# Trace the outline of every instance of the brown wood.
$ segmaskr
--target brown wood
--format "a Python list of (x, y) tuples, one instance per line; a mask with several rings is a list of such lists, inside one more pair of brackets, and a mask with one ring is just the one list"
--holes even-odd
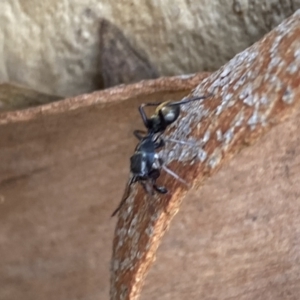
[(127, 86), (122, 86), (29, 109), (10, 112), (0, 113), (0, 279), (0, 299), (12, 300), (17, 299), (31, 300), (36, 299), (108, 299), (109, 289), (109, 273), (113, 233), (115, 222), (110, 216), (120, 199), (129, 173), (129, 158), (137, 142), (132, 134), (133, 130), (142, 126), (137, 108), (140, 103), (148, 101), (179, 99), (198, 83), (207, 74), (197, 74), (186, 78), (174, 77), (142, 82)]
[[(188, 138), (198, 142), (198, 153), (186, 146), (172, 145), (168, 144), (160, 153), (166, 153), (165, 164), (187, 181), (195, 185), (203, 184), (204, 180), (215, 173), (221, 166), (246, 145), (252, 144), (260, 138), (275, 125), (281, 122), (300, 108), (299, 74), (300, 64), (299, 54), (300, 36), (300, 13), (295, 13), (261, 40), (235, 57), (222, 68), (201, 82), (191, 96), (197, 96), (206, 95), (214, 91), (214, 96), (199, 103), (195, 103), (184, 109), (180, 120), (166, 133), (166, 137), (177, 139)], [(157, 248), (173, 217), (178, 211), (186, 191), (186, 186), (164, 174), (160, 179), (172, 192), (167, 195), (157, 195), (153, 203), (149, 204), (149, 197), (137, 183), (130, 196), (120, 212), (114, 238), (113, 251), (111, 285), (111, 299), (138, 299), (147, 273), (155, 258)]]
[[(0, 299), (108, 299), (108, 272), (114, 221), (108, 217), (119, 201), (128, 175), (128, 159), (136, 143), (131, 134), (132, 130), (141, 126), (136, 108), (140, 102), (181, 98), (186, 92), (173, 84), (145, 92), (136, 85), (118, 88), (79, 97), (32, 109), (1, 114), (0, 141)], [(262, 59), (263, 71), (272, 63), (271, 74), (276, 76), (266, 78), (266, 82), (261, 89), (259, 76), (249, 75), (258, 65), (257, 60), (243, 69), (249, 76), (256, 92), (266, 94), (272, 108), (268, 114), (271, 127), (285, 116), (290, 120), (274, 128), (254, 146), (246, 149), (215, 176), (208, 180), (203, 188), (194, 194), (194, 201), (188, 198), (160, 250), (157, 263), (149, 276), (142, 298), (151, 299), (291, 299), (299, 299), (299, 182), (298, 178), (299, 156), (298, 122), (299, 118), (299, 72), (287, 75), (283, 70), (298, 70), (297, 52), (299, 40), (298, 15), (291, 18), (297, 23), (285, 23), (259, 45), (269, 45), (260, 54), (279, 54), (282, 59), (276, 62), (276, 55), (266, 61), (266, 56), (258, 56), (258, 63)], [(221, 102), (221, 97), (229, 93), (232, 85), (230, 78), (240, 70), (235, 67), (231, 74), (224, 68), (213, 75), (195, 93), (202, 93), (221, 77), (220, 87), (229, 83), (229, 91), (217, 91), (215, 100)], [(154, 203), (170, 214), (161, 226), (159, 234), (150, 246), (157, 246), (167, 226), (180, 204), (182, 197), (173, 197), (170, 202)], [(144, 201), (136, 202), (137, 216), (145, 212), (145, 218), (158, 208)], [(143, 279), (155, 256), (155, 250), (142, 271), (136, 278)], [(248, 144), (259, 136), (249, 134), (247, 139), (242, 133), (238, 140)], [(132, 297), (137, 297), (142, 285), (132, 285)], [(198, 169), (193, 173), (190, 168), (186, 175), (191, 181), (202, 169)], [(288, 39), (278, 42), (275, 35), (288, 33)], [(232, 112), (220, 123), (225, 127), (231, 124), (225, 122), (237, 112)], [(166, 180), (176, 191), (181, 189), (174, 181)], [(132, 278), (125, 277), (123, 284), (132, 283)], [(234, 93), (242, 95), (243, 84)], [(292, 93), (286, 93), (285, 87), (290, 85)], [(218, 146), (215, 139), (210, 140), (213, 145)], [(254, 112), (250, 105), (247, 112)], [(202, 129), (194, 135), (202, 135)]]
[(174, 219), (157, 253), (157, 258), (147, 277), (141, 296), (141, 300), (160, 299), (197, 299), (272, 300), (298, 300), (300, 293), (300, 277), (299, 273), (300, 247), (300, 140), (299, 136), (300, 120), (300, 111), (286, 122), (274, 128), (255, 145), (244, 149), (214, 176), (206, 181), (201, 190), (189, 192), (185, 198), (178, 213)]

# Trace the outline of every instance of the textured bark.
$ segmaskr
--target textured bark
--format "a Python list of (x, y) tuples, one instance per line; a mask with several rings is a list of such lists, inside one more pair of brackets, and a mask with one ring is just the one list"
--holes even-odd
[[(200, 96), (215, 91), (215, 97), (200, 102), (183, 106), (183, 115), (177, 123), (169, 129), (166, 137), (180, 140), (184, 137), (197, 143), (197, 149), (185, 146), (169, 145), (163, 150), (166, 164), (180, 176), (188, 182), (196, 185), (202, 184), (203, 180), (215, 173), (221, 165), (244, 147), (254, 142), (275, 125), (281, 122), (299, 108), (300, 102), (299, 78), (300, 61), (299, 57), (300, 39), (300, 11), (285, 21), (259, 42), (239, 54), (218, 71), (202, 81), (191, 96)], [(116, 228), (113, 249), (111, 287), (111, 299), (135, 299), (139, 297), (146, 273), (154, 260), (157, 248), (172, 219), (177, 212), (187, 189), (179, 182), (166, 176), (162, 176), (161, 180), (172, 192), (165, 196), (158, 195), (149, 203), (149, 198), (139, 186), (135, 185), (132, 193), (121, 210)]]

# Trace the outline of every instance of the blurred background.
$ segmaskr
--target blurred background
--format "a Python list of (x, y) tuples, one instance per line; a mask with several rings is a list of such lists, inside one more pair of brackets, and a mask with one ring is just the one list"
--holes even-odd
[[(0, 118), (8, 120), (0, 125), (0, 300), (16, 300), (109, 299), (109, 264), (115, 220), (109, 216), (118, 203), (128, 176), (128, 159), (136, 143), (131, 131), (142, 126), (136, 107), (142, 102), (163, 99), (179, 99), (190, 91), (160, 93), (142, 98), (132, 97), (127, 101), (105, 106), (101, 104), (59, 114), (35, 114), (26, 121), (9, 121), (11, 111), (31, 115), (22, 109), (124, 84), (173, 75), (185, 76), (191, 73), (216, 70), (236, 54), (252, 44), (300, 7), (300, 1), (210, 0), (191, 1), (181, 0), (164, 1), (52, 0), (1, 0), (0, 8)], [(296, 141), (290, 148), (275, 134), (268, 145), (262, 143), (219, 174), (200, 192), (192, 192), (159, 250), (158, 259), (148, 278), (142, 299), (234, 299), (283, 299), (288, 299), (281, 292), (285, 281), (275, 275), (268, 282), (266, 272), (279, 265), (277, 272), (292, 282), (296, 271), (287, 257), (279, 256), (286, 250), (281, 243), (282, 236), (298, 236), (298, 221), (281, 231), (277, 238), (269, 231), (268, 221), (280, 223), (284, 218), (289, 218), (289, 207), (282, 203), (274, 209), (261, 208), (262, 203), (275, 208), (275, 198), (269, 199), (270, 190), (258, 189), (261, 179), (251, 172), (259, 165), (271, 182), (277, 178), (287, 184), (275, 194), (283, 199), (294, 177), (282, 179), (287, 167), (291, 171), (295, 163), (291, 156), (299, 150)], [(262, 256), (258, 259), (253, 248), (257, 236), (261, 236), (260, 252)], [(228, 231), (227, 243), (218, 234), (226, 227)], [(300, 292), (294, 283), (289, 290), (292, 296)], [(265, 150), (276, 146), (278, 151), (275, 157)], [(297, 126), (289, 124), (286, 128), (286, 132), (296, 132)], [(276, 158), (279, 162), (280, 169), (272, 163)], [(256, 279), (255, 287), (263, 289), (259, 292), (252, 285)], [(299, 205), (292, 208), (299, 212)], [(245, 269), (236, 268), (240, 263)], [(245, 197), (246, 190), (251, 197)], [(244, 298), (237, 296), (243, 292)]]
[(128, 83), (157, 77), (186, 74), (217, 69), (235, 55), (259, 39), (285, 18), (291, 15), (300, 5), (300, 1), (258, 1), (250, 0), (212, 1), (206, 0), (194, 1), (141, 1), (133, 0), (113, 3), (107, 0), (68, 1), (2, 0), (0, 7), (0, 81), (17, 83), (41, 92), (61, 97), (67, 97), (113, 86), (122, 83)]

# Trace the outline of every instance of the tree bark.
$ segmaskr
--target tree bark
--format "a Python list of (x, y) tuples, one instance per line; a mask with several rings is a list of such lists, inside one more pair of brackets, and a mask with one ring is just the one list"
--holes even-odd
[[(195, 160), (195, 151), (188, 146), (167, 145), (163, 151), (166, 155), (166, 165), (189, 183), (196, 185), (203, 184), (204, 180), (212, 175), (227, 161), (244, 147), (254, 143), (273, 127), (295, 112), (299, 107), (299, 75), (300, 61), (299, 57), (300, 33), (300, 12), (298, 11), (290, 18), (286, 20), (257, 43), (236, 56), (219, 70), (201, 82), (190, 97), (206, 95), (214, 90), (214, 96), (210, 99), (206, 99), (198, 103), (184, 105), (182, 115), (178, 122), (167, 131), (166, 138), (180, 140), (185, 137), (198, 143), (198, 147)], [(139, 297), (146, 273), (153, 262), (158, 246), (172, 219), (178, 211), (186, 191), (185, 185), (165, 175), (160, 179), (172, 192), (165, 196), (157, 195), (155, 199), (149, 200), (143, 189), (136, 184), (120, 213), (115, 233), (112, 262), (111, 293), (111, 299), (135, 299)]]

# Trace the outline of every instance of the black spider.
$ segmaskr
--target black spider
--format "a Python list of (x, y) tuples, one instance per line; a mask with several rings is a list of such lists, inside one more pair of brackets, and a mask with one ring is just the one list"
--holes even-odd
[[(113, 216), (118, 212), (128, 197), (130, 188), (133, 183), (138, 182), (143, 186), (147, 193), (153, 194), (153, 189), (162, 195), (169, 191), (163, 186), (158, 186), (156, 181), (160, 175), (161, 168), (178, 180), (184, 183), (186, 182), (169, 169), (164, 166), (163, 161), (156, 152), (157, 149), (161, 148), (165, 145), (165, 141), (161, 136), (169, 125), (176, 121), (180, 114), (180, 105), (195, 101), (202, 100), (212, 96), (210, 93), (209, 95), (176, 102), (171, 102), (149, 103), (143, 104), (139, 107), (139, 111), (147, 131), (135, 130), (133, 133), (140, 141), (137, 146), (134, 153), (130, 159), (130, 164), (131, 178), (128, 183), (122, 200), (112, 215)], [(149, 119), (147, 116), (144, 109), (147, 106), (157, 106), (154, 114)], [(184, 144), (185, 142), (174, 140), (171, 141)], [(151, 183), (151, 188), (146, 184)]]

